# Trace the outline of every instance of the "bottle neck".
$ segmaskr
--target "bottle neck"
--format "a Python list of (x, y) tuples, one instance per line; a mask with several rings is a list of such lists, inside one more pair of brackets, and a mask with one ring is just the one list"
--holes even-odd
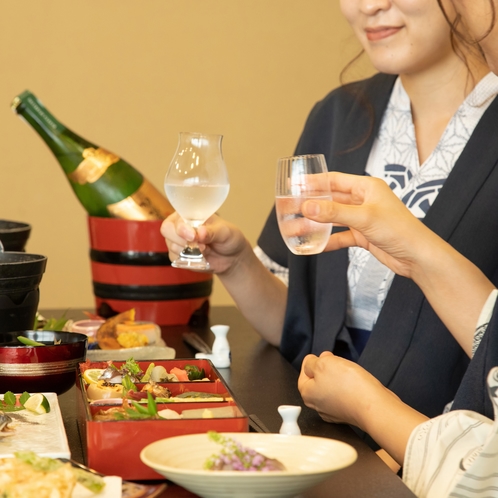
[(41, 137), (56, 156), (62, 154), (75, 153), (80, 154), (85, 149), (95, 145), (80, 137), (75, 134), (56, 119), (43, 105), (34, 95), (26, 91), (14, 99), (12, 106), (13, 111), (25, 120)]

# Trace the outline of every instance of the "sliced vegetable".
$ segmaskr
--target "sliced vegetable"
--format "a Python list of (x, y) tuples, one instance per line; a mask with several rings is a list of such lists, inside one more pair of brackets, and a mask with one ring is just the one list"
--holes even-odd
[(50, 404), (47, 398), (41, 393), (37, 393), (29, 397), (24, 404), (24, 408), (37, 414), (42, 414), (49, 413), (51, 408), (50, 409)]
[(174, 374), (178, 379), (179, 382), (189, 381), (189, 379), (188, 375), (186, 371), (176, 367), (175, 367), (170, 370), (170, 374)]
[(18, 336), (17, 339), (22, 343), (25, 345), (32, 346), (45, 346), (45, 344), (28, 338), (23, 336)]
[(147, 382), (150, 380), (151, 376), (152, 373), (155, 367), (154, 363), (150, 363), (145, 372), (141, 380), (143, 382)]

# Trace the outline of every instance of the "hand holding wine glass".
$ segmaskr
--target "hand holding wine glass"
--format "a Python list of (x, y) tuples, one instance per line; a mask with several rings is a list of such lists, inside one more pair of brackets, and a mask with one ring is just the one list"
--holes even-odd
[[(224, 203), (229, 191), (229, 184), (228, 175), (221, 151), (222, 135), (210, 135), (182, 132), (180, 134), (178, 146), (165, 178), (165, 192), (171, 204), (186, 223), (195, 229), (202, 225)], [(209, 263), (205, 260), (196, 243), (190, 243), (183, 250), (179, 258), (172, 263), (174, 267), (205, 271), (209, 270)]]
[(320, 200), (332, 200), (327, 173), (327, 168), (324, 156), (320, 154), (287, 157), (279, 159), (277, 167), (276, 192), (276, 211), (279, 228), (284, 241), (291, 252), (297, 255), (309, 255), (321, 253), (327, 244), (332, 228), (332, 223), (320, 223), (304, 217), (301, 210), (302, 204), (307, 200), (313, 199)]

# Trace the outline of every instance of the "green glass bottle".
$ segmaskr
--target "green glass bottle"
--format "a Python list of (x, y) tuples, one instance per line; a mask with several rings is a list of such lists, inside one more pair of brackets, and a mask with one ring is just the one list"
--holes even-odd
[(42, 138), (55, 156), (64, 171), (75, 194), (90, 216), (94, 216), (141, 220), (162, 219), (174, 211), (167, 199), (138, 171), (123, 159), (75, 134), (56, 119), (31, 92), (26, 91), (14, 98), (11, 106), (13, 111), (25, 120)]

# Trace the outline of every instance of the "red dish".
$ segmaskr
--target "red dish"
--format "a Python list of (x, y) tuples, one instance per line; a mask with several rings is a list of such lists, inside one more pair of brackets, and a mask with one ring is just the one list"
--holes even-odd
[[(0, 394), (9, 391), (20, 393), (25, 392), (53, 392), (61, 394), (67, 391), (75, 384), (78, 365), (86, 358), (87, 336), (79, 333), (46, 331), (23, 331), (21, 332), (0, 332)], [(46, 344), (43, 346), (31, 346), (23, 345), (16, 337), (21, 336)], [(53, 344), (60, 339), (61, 344)]]
[[(97, 421), (92, 417), (100, 410), (112, 408), (116, 404), (102, 405), (90, 405), (86, 395), (86, 384), (81, 374), (86, 368), (104, 368), (107, 364), (100, 362), (87, 362), (80, 365), (80, 377), (78, 385), (81, 389), (80, 403), (81, 413), (80, 419), (83, 438), (86, 444), (88, 466), (106, 475), (118, 475), (127, 480), (156, 480), (165, 478), (141, 462), (140, 453), (143, 448), (152, 442), (169, 437), (187, 434), (202, 433), (212, 430), (220, 432), (249, 432), (248, 417), (238, 404), (213, 365), (209, 360), (186, 359), (143, 361), (137, 362), (144, 372), (151, 362), (165, 367), (168, 372), (175, 367), (183, 369), (188, 364), (203, 368), (209, 381), (160, 383), (169, 389), (173, 396), (190, 391), (218, 394), (224, 397), (224, 401), (201, 401), (158, 404), (158, 411), (166, 408), (180, 413), (186, 410), (197, 410), (225, 408), (232, 413), (233, 417), (129, 420)], [(117, 367), (125, 362), (114, 362)]]

